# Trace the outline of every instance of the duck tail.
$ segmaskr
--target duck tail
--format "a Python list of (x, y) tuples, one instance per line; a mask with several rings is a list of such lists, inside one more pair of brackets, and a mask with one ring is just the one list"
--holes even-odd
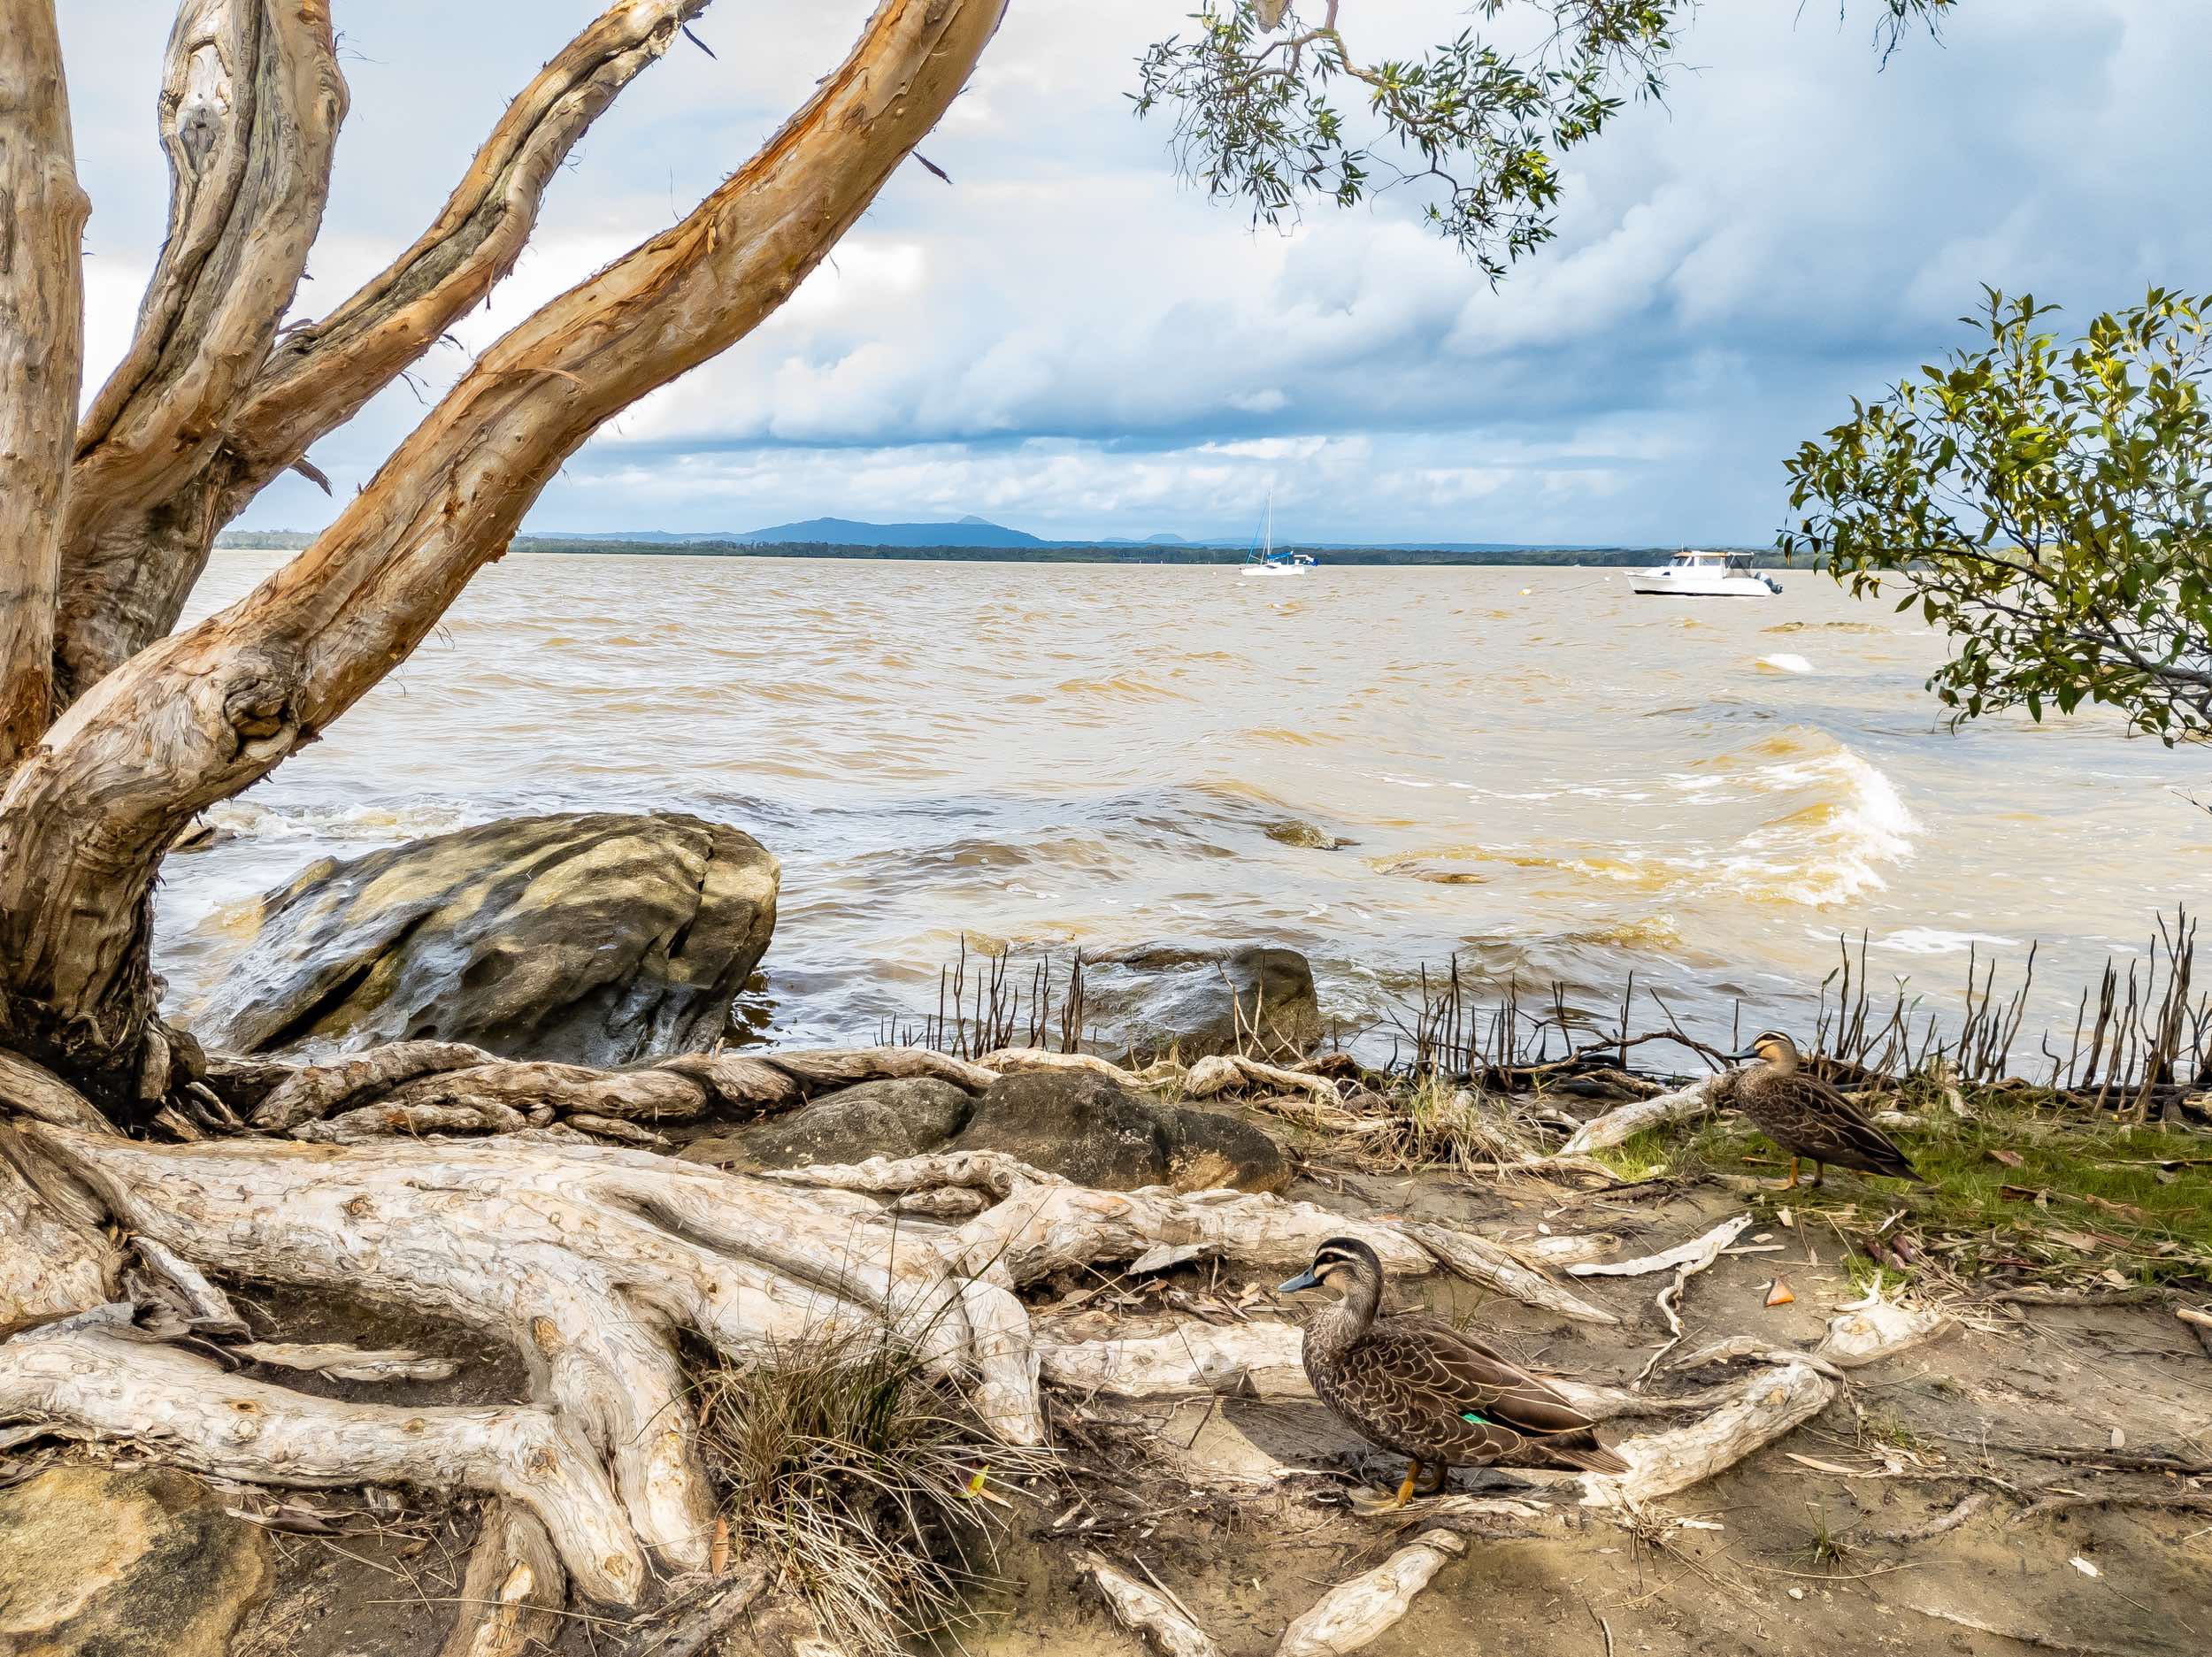
[(1580, 1443), (1555, 1440), (1544, 1446), (1548, 1456), (1560, 1465), (1587, 1472), (1612, 1475), (1626, 1474), (1632, 1470), (1630, 1463), (1598, 1442), (1593, 1435), (1587, 1435)]

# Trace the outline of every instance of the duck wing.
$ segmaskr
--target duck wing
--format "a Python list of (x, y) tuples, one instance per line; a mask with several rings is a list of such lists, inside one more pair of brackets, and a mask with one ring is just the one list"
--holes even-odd
[(1582, 1431), (1595, 1423), (1564, 1396), (1476, 1338), (1426, 1315), (1409, 1314), (1377, 1321), (1374, 1334), (1386, 1339), (1390, 1353), (1388, 1367), (1432, 1399), (1438, 1407), (1459, 1415), (1472, 1411), (1520, 1432), (1542, 1435)]
[(1840, 1093), (1820, 1078), (1802, 1073), (1776, 1079), (1772, 1087), (1745, 1089), (1746, 1113), (1775, 1140), (1793, 1154), (1843, 1167), (1914, 1180), (1920, 1178), (1901, 1150)]

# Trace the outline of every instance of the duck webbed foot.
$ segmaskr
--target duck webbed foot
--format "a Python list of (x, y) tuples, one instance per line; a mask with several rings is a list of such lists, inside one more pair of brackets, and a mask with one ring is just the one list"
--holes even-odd
[(1375, 1492), (1364, 1492), (1355, 1494), (1351, 1502), (1355, 1510), (1363, 1515), (1377, 1515), (1394, 1512), (1405, 1507), (1413, 1497), (1423, 1465), (1417, 1461), (1410, 1461), (1403, 1479), (1394, 1495), (1386, 1498)]
[(1786, 1191), (1796, 1188), (1799, 1183), (1800, 1157), (1792, 1155), (1789, 1178), (1766, 1188), (1778, 1191)]

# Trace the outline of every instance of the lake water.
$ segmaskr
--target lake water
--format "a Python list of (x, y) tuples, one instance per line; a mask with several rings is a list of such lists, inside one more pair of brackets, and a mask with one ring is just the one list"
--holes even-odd
[[(1023, 952), (1151, 941), (1285, 941), (1312, 957), (1327, 1012), (1357, 1026), (1398, 1006), (1422, 963), (1616, 1001), (1628, 970), (1707, 1030), (1803, 1022), (1842, 932), (1869, 932), (1871, 967), (1955, 1005), (1970, 944), (2016, 962), (2038, 938), (2041, 1016), (2070, 1026), (2077, 990), (2110, 953), (2142, 949), (2158, 910), (2212, 891), (2212, 821), (2185, 795), (2212, 794), (2204, 752), (2124, 739), (2111, 719), (1944, 729), (1922, 681), (1943, 652), (1939, 634), (1801, 572), (1770, 602), (1636, 598), (1621, 571), (1329, 569), (1306, 578), (1243, 579), (1232, 569), (517, 555), (485, 572), (414, 659), (271, 779), (210, 815), (232, 838), (166, 866), (157, 959), (186, 1012), (242, 942), (240, 902), (306, 863), (506, 814), (576, 809), (682, 809), (741, 825), (781, 856), (786, 877), (764, 1009), (791, 1039), (868, 1039), (885, 1016), (934, 1008), (938, 969), (961, 940)], [(283, 555), (219, 553), (194, 600), (194, 618), (239, 596)]]

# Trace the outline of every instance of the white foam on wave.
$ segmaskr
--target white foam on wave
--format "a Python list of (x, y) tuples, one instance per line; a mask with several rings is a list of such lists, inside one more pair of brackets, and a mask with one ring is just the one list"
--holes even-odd
[(1806, 674), (1814, 671), (1813, 664), (1803, 656), (1789, 653), (1777, 653), (1758, 658), (1755, 665), (1770, 670), (1793, 674)]
[(209, 809), (205, 818), (213, 828), (241, 839), (258, 840), (309, 840), (388, 843), (434, 835), (488, 820), (488, 813), (470, 813), (449, 805), (428, 802), (396, 807), (331, 805), (273, 808), (250, 802), (231, 800)]
[(1978, 946), (2016, 948), (2022, 947), (2022, 940), (1993, 934), (1909, 926), (1875, 940), (1875, 947), (1912, 955), (1931, 955), (1962, 953)]
[(1740, 780), (1762, 793), (1804, 797), (1805, 802), (1740, 839), (1723, 867), (1723, 880), (1744, 895), (1819, 907), (1848, 901), (1864, 892), (1885, 889), (1881, 868), (1909, 859), (1920, 825), (1886, 773), (1847, 746), (1838, 745), (1827, 753), (1759, 767)]

